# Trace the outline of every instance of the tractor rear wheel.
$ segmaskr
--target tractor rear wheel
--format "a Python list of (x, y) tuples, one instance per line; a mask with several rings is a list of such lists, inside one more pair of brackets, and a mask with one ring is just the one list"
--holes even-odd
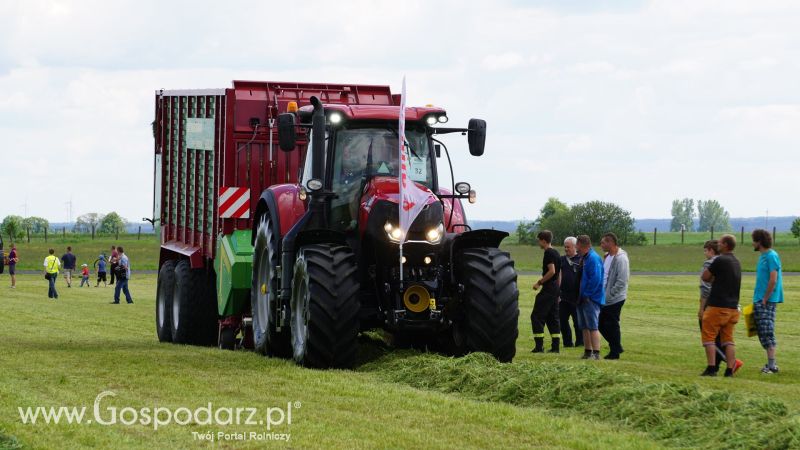
[(157, 285), (156, 312), (156, 323), (157, 335), (160, 342), (172, 342), (172, 320), (171, 316), (174, 286), (175, 280), (175, 260), (168, 260), (162, 265), (159, 271)]
[(201, 275), (205, 284), (203, 288), (203, 292), (198, 300), (199, 301), (196, 321), (197, 319), (194, 341), (195, 345), (208, 346), (214, 346), (218, 344), (219, 332), (219, 322), (215, 273), (212, 268)]
[(298, 364), (309, 367), (322, 368), (351, 368), (356, 361), (360, 303), (358, 297), (359, 286), (356, 257), (349, 247), (330, 244), (318, 244), (302, 247), (298, 253), (293, 279), (291, 309), (291, 322), (293, 357)]
[(206, 286), (205, 275), (202, 270), (192, 270), (188, 260), (180, 260), (175, 267), (175, 278), (172, 302), (172, 342), (182, 344), (197, 344), (197, 330), (202, 326), (201, 319), (205, 294), (202, 292)]
[(496, 248), (471, 248), (463, 251), (459, 258), (458, 282), (464, 285), (463, 301), (463, 322), (455, 325), (463, 335), (466, 351), (490, 353), (502, 362), (509, 362), (515, 357), (519, 314), (518, 301), (517, 274), (509, 254)]
[(260, 218), (255, 240), (252, 269), (253, 271), (251, 293), (251, 307), (253, 322), (253, 333), (255, 350), (265, 355), (287, 357), (291, 356), (290, 333), (286, 328), (278, 332), (276, 326), (280, 311), (277, 277), (278, 263), (278, 239), (272, 228), (272, 222), (269, 212), (265, 212)]

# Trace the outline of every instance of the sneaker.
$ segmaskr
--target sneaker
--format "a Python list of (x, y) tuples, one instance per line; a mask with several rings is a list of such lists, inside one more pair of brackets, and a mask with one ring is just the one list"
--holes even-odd
[(724, 377), (733, 377), (733, 369), (731, 368), (726, 368), (726, 369), (724, 373)]
[(582, 359), (590, 359), (592, 358), (592, 354), (590, 353), (586, 353), (586, 352), (579, 358)]
[(593, 360), (600, 360), (600, 356), (599, 353), (592, 353), (591, 358)]
[(535, 348), (531, 350), (531, 353), (544, 353), (544, 349), (542, 348)]
[(771, 368), (767, 365), (765, 365), (761, 370), (762, 375), (763, 374), (775, 374), (779, 372), (779, 369), (777, 365), (773, 368)]
[(740, 359), (736, 359), (735, 362), (735, 363), (732, 369), (732, 373), (734, 374), (745, 364)]
[(712, 368), (707, 367), (700, 375), (701, 376), (706, 376), (713, 377), (717, 376), (717, 371)]
[(604, 355), (604, 359), (609, 360), (618, 360), (620, 357), (621, 356), (617, 353), (610, 353), (605, 356)]

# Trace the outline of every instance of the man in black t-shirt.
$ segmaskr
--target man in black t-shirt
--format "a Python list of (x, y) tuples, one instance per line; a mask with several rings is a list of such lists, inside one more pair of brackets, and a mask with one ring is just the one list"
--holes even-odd
[(531, 318), (535, 347), (531, 352), (540, 353), (544, 352), (544, 327), (546, 323), (551, 338), (551, 353), (558, 353), (560, 349), (560, 325), (558, 305), (560, 290), (558, 282), (561, 267), (560, 254), (551, 246), (552, 238), (552, 233), (546, 229), (537, 234), (539, 247), (544, 250), (542, 276), (533, 286), (534, 292), (541, 286), (541, 290), (536, 296), (534, 306), (531, 314)]
[(733, 376), (735, 360), (734, 328), (739, 319), (739, 313), (738, 308), (741, 283), (741, 267), (739, 261), (733, 254), (736, 243), (734, 235), (726, 234), (721, 237), (718, 243), (720, 253), (702, 274), (703, 281), (711, 282), (711, 289), (702, 318), (702, 343), (705, 348), (708, 366), (701, 376), (716, 376), (717, 372), (715, 365), (716, 356), (715, 339), (720, 334), (721, 345), (725, 350), (727, 368), (724, 376)]

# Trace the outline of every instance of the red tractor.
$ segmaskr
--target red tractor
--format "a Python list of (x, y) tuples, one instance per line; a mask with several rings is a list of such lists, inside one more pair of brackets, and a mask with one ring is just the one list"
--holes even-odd
[[(404, 237), (398, 223), (398, 126), (399, 106), (323, 104), (314, 96), (309, 106), (278, 116), (279, 144), (283, 151), (296, 151), (296, 129), (307, 130), (308, 150), (298, 184), (273, 186), (262, 192), (253, 221), (254, 248), (251, 299), (254, 344), (257, 351), (272, 355), (291, 355), (298, 364), (315, 367), (350, 367), (355, 361), (358, 332), (381, 327), (392, 335), (396, 344), (431, 348), (454, 356), (476, 351), (489, 352), (501, 361), (511, 361), (515, 354), (518, 331), (518, 302), (517, 275), (510, 255), (498, 248), (507, 233), (493, 230), (470, 230), (459, 200), (475, 198), (467, 182), (454, 185), (454, 192), (440, 188), (436, 159), (444, 145), (435, 138), (439, 134), (458, 132), (467, 134), (471, 155), (483, 155), (486, 124), (473, 118), (466, 129), (434, 127), (447, 120), (445, 111), (438, 108), (407, 108), (405, 112), (411, 178), (420, 188), (434, 193)], [(280, 233), (288, 211), (292, 211), (289, 232)], [(405, 237), (401, 282), (399, 243)]]

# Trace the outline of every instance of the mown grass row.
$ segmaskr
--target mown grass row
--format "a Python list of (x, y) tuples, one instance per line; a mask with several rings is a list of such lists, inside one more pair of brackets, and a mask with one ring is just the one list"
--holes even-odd
[(377, 360), (362, 366), (362, 370), (375, 374), (388, 381), (402, 383), (415, 387), (483, 401), (502, 402), (524, 407), (544, 407), (563, 413), (571, 413), (603, 421), (613, 421), (643, 432), (671, 446), (679, 447), (787, 449), (800, 447), (800, 418), (778, 399), (760, 398), (719, 390), (704, 392), (695, 384), (648, 382), (637, 376), (600, 369), (590, 364), (577, 366), (551, 362), (502, 364), (486, 354), (475, 354), (462, 358), (450, 358), (429, 354), (409, 354), (406, 358), (391, 357)]

